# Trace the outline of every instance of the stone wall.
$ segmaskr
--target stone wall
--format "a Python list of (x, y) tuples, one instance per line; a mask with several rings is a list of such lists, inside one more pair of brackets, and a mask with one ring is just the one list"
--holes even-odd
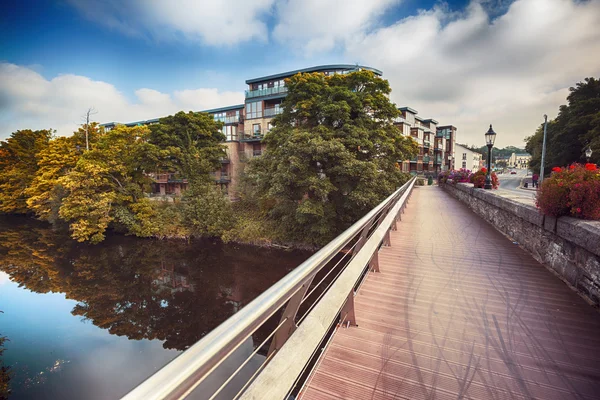
[(556, 218), (542, 215), (535, 207), (502, 197), (490, 190), (476, 189), (470, 184), (443, 184), (442, 187), (449, 193), (465, 204), (477, 214), (495, 226), (498, 230), (516, 241), (536, 259), (554, 272), (578, 292), (598, 307), (600, 304), (600, 221), (585, 221), (569, 217)]

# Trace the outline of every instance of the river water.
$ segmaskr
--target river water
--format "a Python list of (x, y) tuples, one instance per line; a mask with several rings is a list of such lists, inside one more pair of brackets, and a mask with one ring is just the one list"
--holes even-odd
[(310, 256), (308, 252), (276, 250), (222, 243), (210, 240), (180, 241), (161, 241), (111, 235), (103, 243), (93, 246), (73, 242), (66, 234), (53, 231), (48, 225), (23, 217), (0, 217), (0, 312), (0, 335), (9, 338), (4, 347), (3, 363), (11, 368), (11, 400), (30, 399), (111, 399), (120, 397), (198, 340)]

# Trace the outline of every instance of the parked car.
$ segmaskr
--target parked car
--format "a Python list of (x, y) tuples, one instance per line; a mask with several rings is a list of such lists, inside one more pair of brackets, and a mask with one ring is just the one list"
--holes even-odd
[(513, 170), (509, 173), (513, 174), (516, 174), (516, 171)]

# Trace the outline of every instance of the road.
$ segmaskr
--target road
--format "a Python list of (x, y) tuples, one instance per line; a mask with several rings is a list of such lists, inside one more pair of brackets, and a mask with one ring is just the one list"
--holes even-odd
[(506, 173), (501, 174), (497, 174), (500, 182), (500, 191), (503, 192), (511, 197), (515, 197), (519, 199), (519, 200), (524, 199), (529, 203), (535, 199), (535, 191), (528, 190), (522, 189), (520, 187), (521, 180), (527, 176), (527, 171), (523, 169), (513, 169), (518, 173), (513, 175), (512, 175), (508, 169)]

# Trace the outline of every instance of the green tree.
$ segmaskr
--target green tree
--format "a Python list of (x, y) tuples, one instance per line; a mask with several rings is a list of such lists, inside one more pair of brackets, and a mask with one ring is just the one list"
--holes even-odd
[(144, 195), (144, 191), (149, 185), (149, 180), (144, 171), (154, 167), (153, 161), (158, 151), (155, 146), (146, 141), (150, 130), (146, 127), (132, 127), (118, 126), (99, 138), (94, 148), (83, 154), (72, 171), (60, 179), (60, 183), (68, 192), (59, 210), (60, 217), (69, 222), (73, 238), (79, 241), (87, 241), (98, 243), (104, 239), (106, 229), (111, 225), (138, 236), (150, 236), (157, 230), (153, 220), (154, 210), (149, 201)]
[[(585, 78), (583, 82), (578, 82), (575, 87), (570, 87), (570, 93), (567, 99), (568, 104), (560, 106), (558, 115), (556, 119), (549, 121), (547, 128), (545, 172), (550, 173), (552, 166), (565, 166), (575, 162), (586, 162), (585, 150), (589, 145), (593, 151), (591, 162), (600, 163), (600, 80), (593, 78)], [(543, 137), (543, 124), (537, 128), (535, 134), (525, 139), (527, 144), (526, 149), (533, 156), (530, 165), (538, 174), (541, 166), (541, 157)]]
[(389, 99), (390, 87), (387, 81), (367, 70), (343, 75), (326, 76), (318, 73), (295, 75), (287, 80), (288, 94), (283, 103), (284, 111), (273, 120), (274, 128), (265, 136), (266, 154), (250, 162), (245, 179), (250, 182), (258, 201), (267, 206), (268, 218), (278, 221), (292, 240), (321, 244), (329, 240), (381, 201), (396, 188), (408, 180), (408, 175), (402, 173), (398, 167), (398, 161), (413, 158), (417, 153), (417, 145), (411, 138), (405, 137), (393, 124), (393, 119), (399, 115), (397, 108)]
[(190, 182), (199, 180), (208, 181), (210, 172), (220, 168), (220, 159), (226, 155), (225, 146), (221, 143), (226, 139), (221, 130), (222, 124), (206, 113), (190, 112), (178, 112), (177, 114), (160, 119), (160, 123), (150, 126), (149, 142), (155, 145), (161, 150), (157, 155), (156, 163), (159, 169), (178, 172)]
[(30, 185), (38, 169), (39, 153), (48, 146), (52, 133), (50, 130), (20, 130), (15, 132), (5, 141), (0, 141), (0, 213), (19, 213), (24, 214), (28, 212), (26, 191)]
[(184, 224), (188, 226), (192, 234), (196, 236), (221, 237), (225, 232), (233, 228), (234, 219), (230, 201), (223, 194), (219, 187), (212, 183), (208, 183), (204, 184), (193, 182), (190, 187), (186, 192), (183, 199), (184, 201), (183, 216)]
[(65, 190), (59, 182), (59, 179), (68, 173), (76, 164), (84, 150), (84, 142), (76, 135), (69, 137), (58, 137), (51, 141), (47, 147), (40, 151), (38, 158), (38, 169), (33, 180), (25, 192), (28, 198), (27, 205), (31, 211), (35, 213), (38, 218), (54, 222), (58, 219), (58, 210), (61, 204), (63, 198), (66, 194)]

